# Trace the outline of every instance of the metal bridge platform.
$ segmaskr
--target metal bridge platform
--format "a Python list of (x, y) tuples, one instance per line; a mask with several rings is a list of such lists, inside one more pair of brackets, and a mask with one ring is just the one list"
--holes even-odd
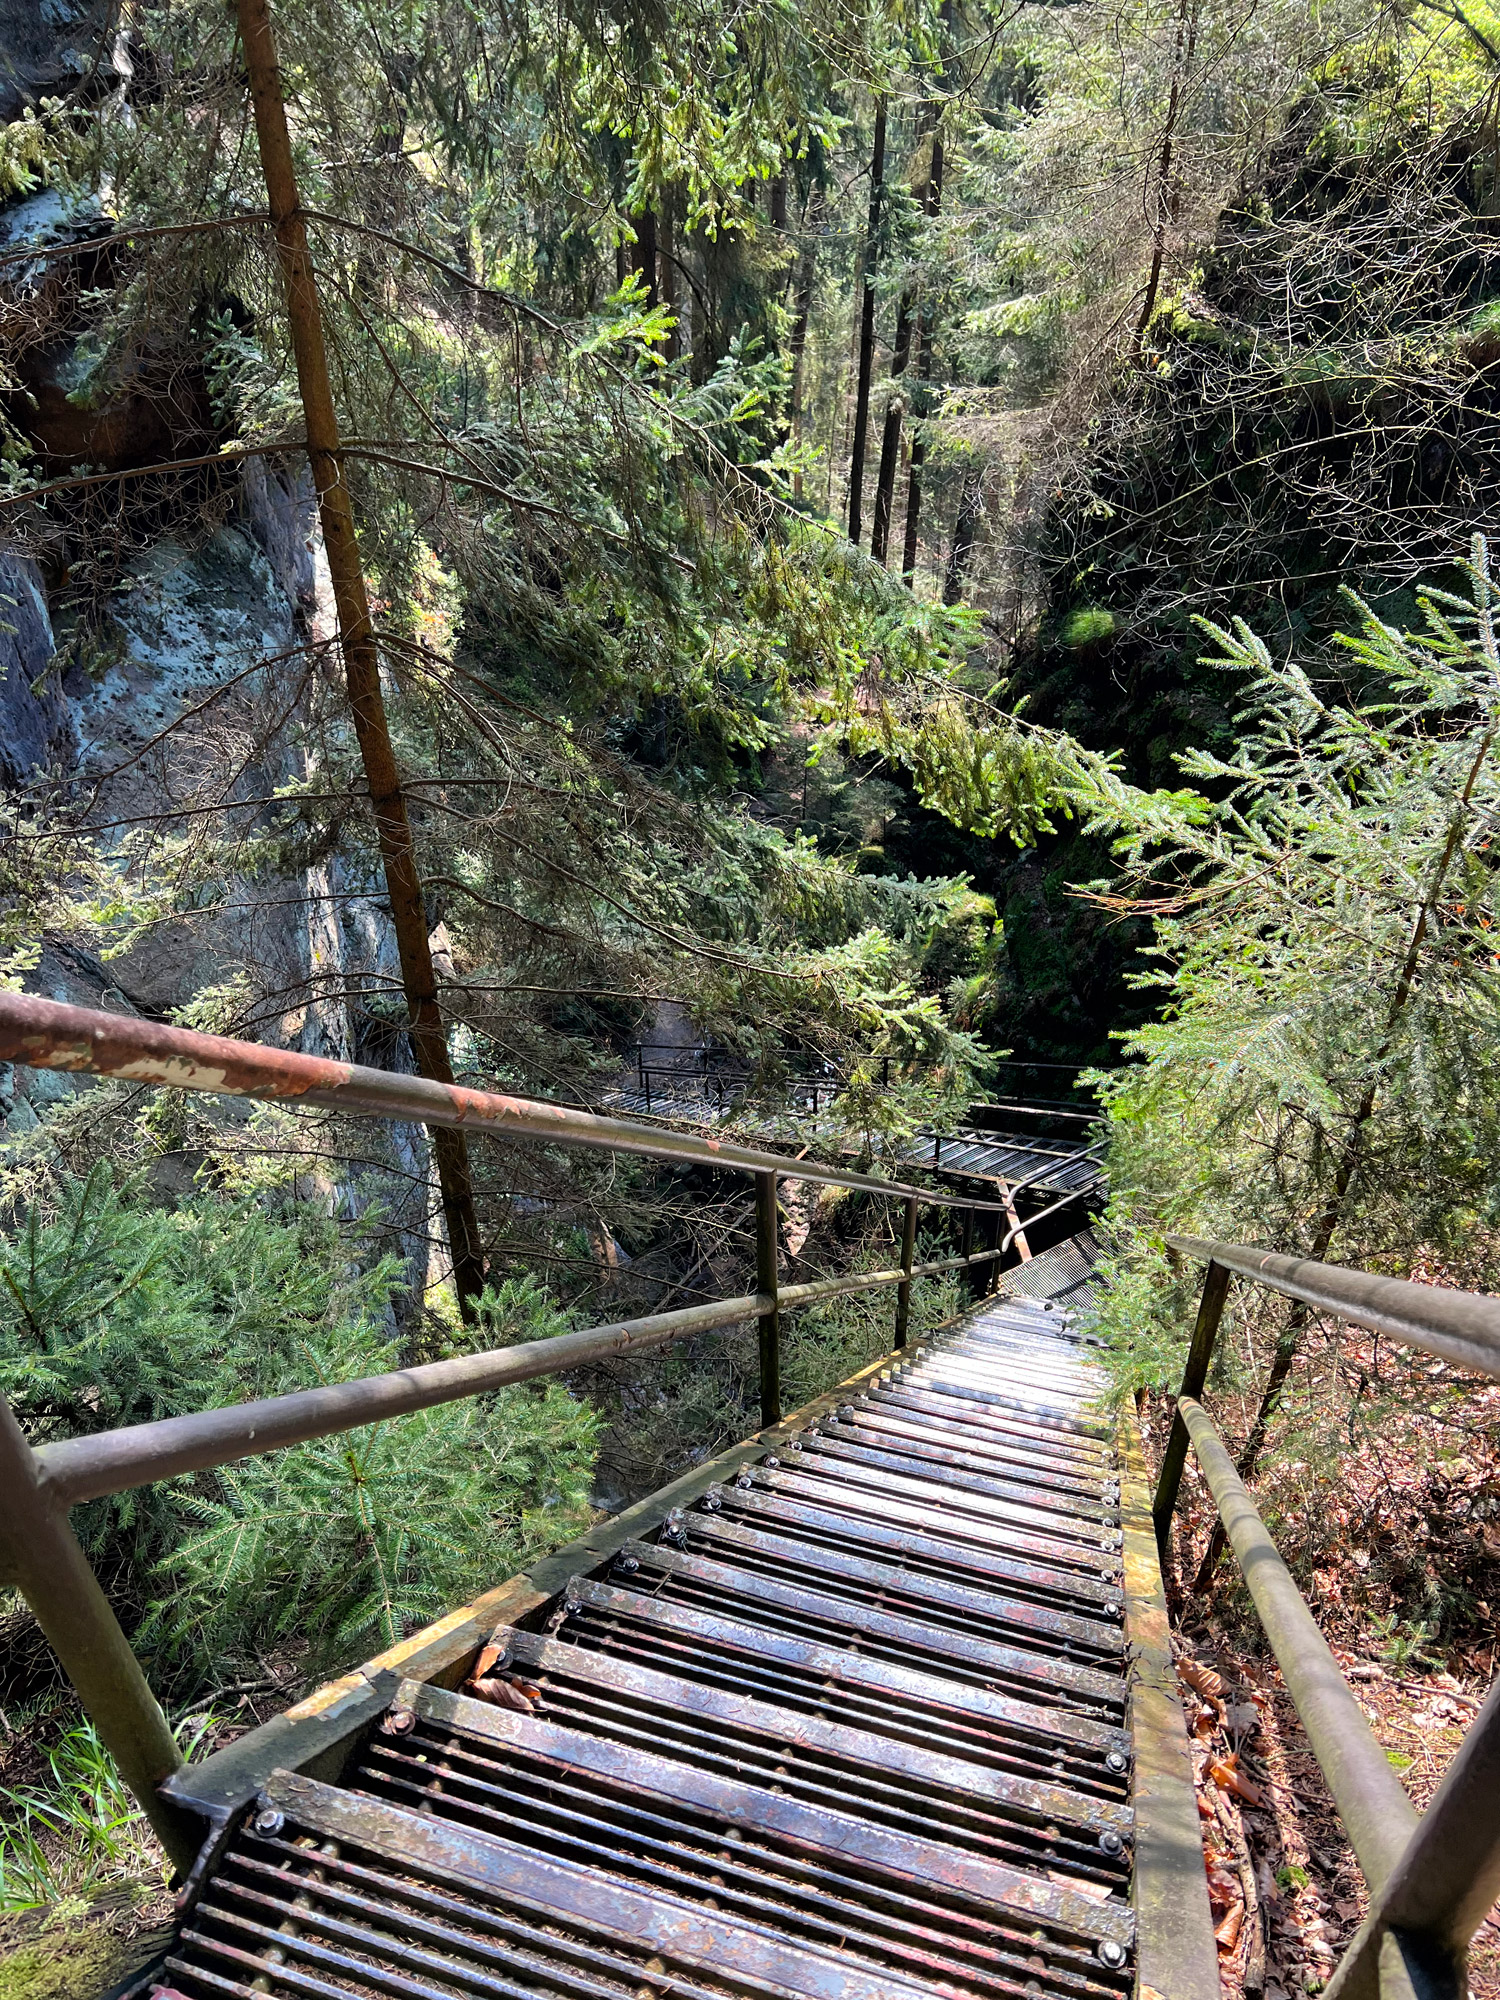
[(1134, 1422), (1101, 1413), (1101, 1374), (1069, 1310), (1087, 1282), (1088, 1259), (1075, 1242), (1026, 1266), (1028, 1297), (998, 1297), (707, 1466), (200, 1766), (181, 1771), (167, 1789), (215, 1825), (189, 1887), (169, 1957), (143, 1989), (207, 2000), (269, 1994), (289, 2000), (791, 2000), (918, 2000), (923, 1997), (1212, 2000), (1219, 1986), (1191, 1778)]

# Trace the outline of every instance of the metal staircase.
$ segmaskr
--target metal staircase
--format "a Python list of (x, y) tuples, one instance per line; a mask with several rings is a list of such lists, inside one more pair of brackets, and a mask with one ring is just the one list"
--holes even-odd
[[(173, 1937), (131, 1993), (313, 2000), (506, 2000), (507, 1996), (849, 2000), (906, 1995), (1218, 1998), (1218, 1977), (1186, 1742), (1134, 1413), (1104, 1414), (1099, 1371), (1073, 1318), (1094, 1258), (1087, 1231), (1004, 1275), (1016, 1296), (979, 1303), (922, 1348), (906, 1345), (913, 1284), (943, 1273), (987, 1289), (1005, 1256), (1012, 1206), (974, 1189), (915, 1185), (718, 1138), (369, 1069), (0, 993), (0, 1060), (530, 1140), (628, 1153), (753, 1184), (754, 1292), (260, 1400), (34, 1445), (0, 1395), (0, 1576), (22, 1592), (183, 1879)], [(69, 1522), (73, 1506), (381, 1419), (749, 1321), (758, 1327), (762, 1427), (755, 1435), (194, 1765), (182, 1756)], [(784, 1177), (900, 1204), (900, 1264), (791, 1284), (780, 1266), (777, 1186)], [(894, 1292), (893, 1353), (791, 1417), (780, 1413), (780, 1317), (816, 1301), (879, 1289)], [(962, 1243), (957, 1254), (915, 1261), (921, 1208)]]
[[(174, 1935), (128, 1994), (290, 2000), (916, 2000), (1066, 2000), (1219, 2000), (1220, 1981), (1192, 1773), (1162, 1587), (1178, 1488), (1191, 1450), (1363, 1872), (1370, 1906), (1325, 1989), (1325, 2000), (1463, 2000), (1469, 1942), (1500, 1891), (1500, 1683), (1419, 1817), (1373, 1735), (1201, 1400), (1231, 1283), (1251, 1284), (1482, 1377), (1500, 1380), (1500, 1301), (1229, 1243), (1168, 1236), (1170, 1251), (1207, 1269), (1153, 1507), (1132, 1408), (1108, 1414), (1075, 1305), (1087, 1292), (1096, 1248), (1087, 1229), (1002, 1276), (1007, 1297), (978, 1304), (922, 1347), (906, 1347), (913, 1283), (941, 1273), (988, 1285), (1010, 1239), (973, 1248), (979, 1222), (996, 1235), (1009, 1200), (896, 1181), (714, 1137), (346, 1065), (0, 992), (0, 1060), (589, 1147), (754, 1181), (755, 1292), (285, 1395), (33, 1445), (0, 1395), (0, 1579), (23, 1594), (183, 1880)], [(187, 1766), (68, 1519), (80, 1502), (752, 1319), (758, 1328), (763, 1426), (754, 1436), (325, 1687), (198, 1765)], [(787, 1178), (902, 1204), (900, 1266), (783, 1284), (776, 1189)], [(879, 1288), (895, 1292), (894, 1352), (789, 1419), (779, 1415), (780, 1316), (816, 1301)], [(914, 1262), (921, 1207), (963, 1240), (959, 1255)]]
[[(1114, 1426), (1097, 1412), (1099, 1376), (1065, 1309), (1010, 1298), (980, 1307), (943, 1340), (743, 1456), (738, 1466), (494, 1634), (458, 1690), (406, 1678), (321, 1773), (275, 1770), (197, 1884), (158, 1988), (205, 2000), (220, 1995), (674, 1996), (1099, 1996), (1129, 1993), (1135, 1981), (1133, 1748), (1119, 1450)], [(1200, 1960), (1214, 1970), (1200, 1861), (1197, 1885)], [(203, 1782), (186, 1771), (171, 1786), (185, 1802)]]

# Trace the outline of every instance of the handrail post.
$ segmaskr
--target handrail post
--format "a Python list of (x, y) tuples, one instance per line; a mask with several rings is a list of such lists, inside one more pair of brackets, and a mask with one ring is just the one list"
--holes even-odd
[(0, 1393), (0, 1577), (20, 1590), (90, 1718), (174, 1866), (184, 1874), (195, 1860), (201, 1837), (192, 1816), (158, 1796), (157, 1785), (185, 1762), (176, 1740), (63, 1509), (51, 1500), (42, 1483), (38, 1462), (7, 1399)]
[(779, 1289), (777, 1173), (769, 1172), (756, 1175), (757, 1259), (757, 1291), (772, 1298), (771, 1311), (762, 1314), (758, 1321), (761, 1416), (762, 1429), (778, 1423), (781, 1416), (780, 1385), (780, 1334), (778, 1300)]
[[(971, 1204), (963, 1212), (961, 1247), (961, 1254), (968, 1261), (974, 1254), (975, 1210)], [(967, 1262), (963, 1275), (965, 1290), (971, 1299), (976, 1298), (976, 1268)]]
[(901, 1268), (907, 1275), (898, 1287), (894, 1339), (894, 1347), (899, 1348), (906, 1346), (909, 1320), (911, 1285), (910, 1273), (913, 1267), (918, 1203), (914, 1197), (905, 1202), (901, 1259)]
[(1419, 1822), (1416, 1814), (1235, 1469), (1225, 1445), (1197, 1399), (1182, 1398), (1179, 1405), (1204, 1476), (1262, 1626), (1375, 1903), (1380, 1900)]
[[(1197, 1315), (1178, 1399), (1200, 1400), (1226, 1300), (1231, 1271), (1211, 1260), (1207, 1267)], [(1180, 1411), (1176, 1410), (1163, 1457), (1153, 1508), (1154, 1527), (1162, 1565), (1166, 1568), (1172, 1520), (1189, 1445), (1189, 1433)]]
[[(999, 1246), (1001, 1230), (1001, 1215), (997, 1210), (987, 1209), (984, 1218), (980, 1247), (987, 1252), (994, 1252)], [(996, 1288), (1001, 1261), (1000, 1257), (990, 1256), (987, 1260), (977, 1281), (977, 1295), (981, 1298), (990, 1296)]]

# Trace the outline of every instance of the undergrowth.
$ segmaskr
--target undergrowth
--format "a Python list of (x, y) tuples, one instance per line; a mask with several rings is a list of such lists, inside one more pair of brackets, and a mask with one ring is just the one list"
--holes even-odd
[[(89, 1720), (81, 1719), (68, 1728), (47, 1750), (44, 1774), (30, 1784), (0, 1786), (5, 1821), (0, 1827), (0, 1916), (82, 1901), (104, 1884), (122, 1879), (166, 1886), (170, 1868), (143, 1814)], [(183, 1754), (189, 1758), (215, 1727), (214, 1717), (199, 1715), (179, 1725), (176, 1732)]]

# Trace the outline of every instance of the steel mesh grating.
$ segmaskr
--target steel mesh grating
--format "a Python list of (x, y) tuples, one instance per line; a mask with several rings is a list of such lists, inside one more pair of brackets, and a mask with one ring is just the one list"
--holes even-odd
[(1131, 1985), (1131, 1810), (1117, 1474), (1112, 1439), (1091, 1408), (1098, 1376), (1063, 1316), (1011, 1299), (976, 1314), (966, 1328), (664, 1523), (656, 1539), (625, 1544), (602, 1575), (577, 1579), (495, 1665), (501, 1705), (409, 1684), (338, 1788), (278, 1773), (252, 1826), (229, 1848), (184, 1927), (169, 1982), (191, 2000), (227, 1993), (409, 2000), (518, 1995), (897, 2000), (903, 1995), (1121, 2000)]

